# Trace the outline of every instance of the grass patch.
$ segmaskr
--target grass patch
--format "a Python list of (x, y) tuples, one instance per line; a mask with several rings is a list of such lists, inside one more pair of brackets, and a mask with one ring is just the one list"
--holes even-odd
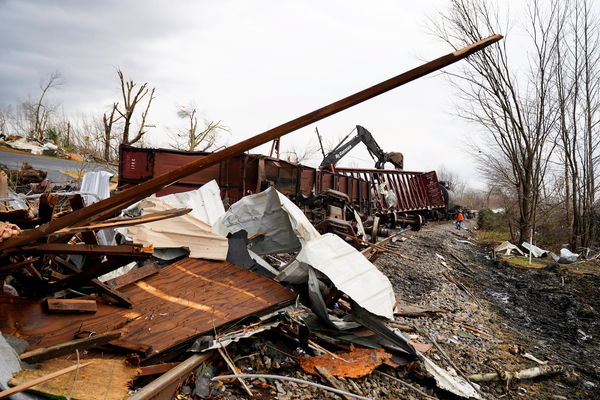
[(514, 257), (502, 256), (501, 259), (506, 262), (510, 265), (514, 267), (521, 268), (544, 268), (548, 266), (550, 262), (543, 261), (532, 257), (531, 264), (529, 262), (529, 257), (518, 256)]
[(510, 233), (508, 232), (493, 231), (483, 230), (478, 230), (474, 238), (478, 243), (489, 245), (496, 245), (505, 241), (510, 240)]
[(581, 263), (569, 264), (562, 265), (567, 268), (571, 272), (581, 274), (600, 275), (600, 261), (586, 261)]

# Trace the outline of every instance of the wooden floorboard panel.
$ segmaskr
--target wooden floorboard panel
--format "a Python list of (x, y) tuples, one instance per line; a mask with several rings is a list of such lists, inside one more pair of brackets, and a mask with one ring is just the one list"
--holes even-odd
[(101, 333), (117, 329), (127, 330), (122, 339), (152, 347), (152, 356), (188, 342), (219, 327), (249, 315), (262, 313), (292, 302), (296, 295), (277, 282), (228, 263), (186, 258), (166, 267), (156, 274), (121, 288), (120, 292), (129, 297), (133, 303), (133, 308), (126, 309), (98, 303), (98, 312), (93, 315), (58, 315), (45, 312), (40, 300), (0, 296), (0, 331), (24, 338), (30, 342), (32, 349), (43, 347), (72, 340), (77, 332), (84, 331)]

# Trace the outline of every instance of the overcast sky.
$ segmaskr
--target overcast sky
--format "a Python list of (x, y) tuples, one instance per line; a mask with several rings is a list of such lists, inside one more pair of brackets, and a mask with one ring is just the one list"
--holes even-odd
[[(51, 99), (60, 103), (68, 116), (79, 112), (100, 115), (119, 95), (115, 69), (120, 67), (127, 76), (156, 88), (157, 95), (147, 122), (157, 126), (148, 133), (148, 144), (165, 147), (169, 144), (167, 131), (183, 124), (176, 116), (176, 105), (194, 102), (209, 120), (220, 120), (231, 129), (229, 144), (242, 140), (452, 51), (428, 33), (429, 19), (446, 10), (449, 2), (442, 0), (414, 1), (233, 1), (52, 1), (0, 0), (0, 104), (5, 105), (39, 94), (39, 80), (54, 71), (62, 73), (64, 85), (52, 93)], [(282, 140), (283, 150), (317, 144), (315, 125), (328, 142), (349, 133), (357, 123), (369, 129), (384, 150), (404, 152), (406, 170), (432, 170), (444, 165), (478, 186), (482, 184), (464, 144), (477, 134), (477, 128), (454, 116), (455, 92), (442, 75), (433, 74), (285, 136)], [(365, 149), (352, 151), (344, 164), (373, 167)], [(312, 163), (320, 161), (320, 154), (314, 154)], [(258, 151), (268, 151), (268, 146), (262, 146)]]

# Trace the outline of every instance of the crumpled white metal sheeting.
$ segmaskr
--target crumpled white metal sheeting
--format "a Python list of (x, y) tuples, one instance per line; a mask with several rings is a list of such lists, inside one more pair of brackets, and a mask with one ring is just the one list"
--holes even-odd
[[(162, 259), (161, 254), (156, 251), (161, 248), (173, 249), (186, 248), (190, 251), (189, 257), (216, 260), (226, 260), (228, 242), (226, 238), (211, 231), (211, 227), (206, 223), (190, 215), (182, 215), (177, 217), (127, 227), (127, 234), (133, 241), (147, 245), (153, 245), (155, 249), (155, 255)], [(142, 215), (169, 210), (172, 207), (160, 198), (149, 197), (142, 201), (139, 206), (142, 210)]]
[(306, 244), (295, 258), (302, 263), (306, 263), (327, 276), (337, 288), (345, 293), (361, 306), (372, 313), (389, 319), (393, 319), (393, 309), (395, 301), (395, 295), (391, 284), (387, 277), (376, 268), (364, 256), (338, 236), (329, 233), (312, 240)]
[(528, 250), (529, 250), (533, 257), (540, 258), (545, 256), (548, 252), (548, 251), (542, 249), (532, 244), (527, 242), (523, 242), (521, 246)]
[(504, 253), (504, 255), (509, 255), (514, 251), (521, 255), (525, 254), (515, 245), (507, 241), (504, 241), (494, 249), (494, 252), (499, 253)]
[(252, 246), (251, 250), (257, 254), (273, 254), (297, 251), (306, 243), (320, 235), (298, 207), (291, 202), (288, 198), (272, 187), (260, 193), (247, 196), (232, 205), (222, 218), (213, 225), (213, 231), (225, 236), (229, 233), (234, 233), (243, 229), (247, 231), (249, 236), (259, 233), (266, 232), (264, 239)]
[(172, 194), (160, 197), (160, 199), (175, 208), (192, 208), (192, 211), (188, 214), (212, 226), (221, 216), (225, 214), (225, 210), (221, 199), (219, 186), (214, 179), (196, 190)]
[(231, 206), (224, 216), (213, 225), (213, 231), (223, 235), (245, 229), (249, 236), (257, 233), (266, 232), (264, 240), (251, 247), (252, 251), (258, 254), (274, 254), (300, 250), (296, 258), (274, 279), (291, 283), (304, 283), (308, 281), (308, 265), (323, 273), (337, 288), (345, 293), (362, 307), (372, 313), (389, 319), (393, 318), (393, 308), (395, 297), (392, 286), (387, 277), (383, 274), (358, 251), (335, 234), (320, 235), (301, 210), (286, 197), (272, 187), (263, 192), (245, 197)]

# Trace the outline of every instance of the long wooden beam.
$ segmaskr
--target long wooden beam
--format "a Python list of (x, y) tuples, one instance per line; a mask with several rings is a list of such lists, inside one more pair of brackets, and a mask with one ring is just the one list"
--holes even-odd
[(458, 61), (500, 40), (502, 35), (493, 35), (464, 48), (453, 52), (429, 62), (375, 85), (330, 104), (250, 138), (200, 159), (191, 162), (159, 176), (118, 193), (113, 196), (44, 224), (37, 228), (25, 231), (18, 235), (0, 244), (0, 250), (10, 248), (32, 242), (68, 226), (83, 222), (92, 222), (105, 211), (118, 206), (126, 207), (198, 171), (244, 152), (327, 117), (405, 84)]

